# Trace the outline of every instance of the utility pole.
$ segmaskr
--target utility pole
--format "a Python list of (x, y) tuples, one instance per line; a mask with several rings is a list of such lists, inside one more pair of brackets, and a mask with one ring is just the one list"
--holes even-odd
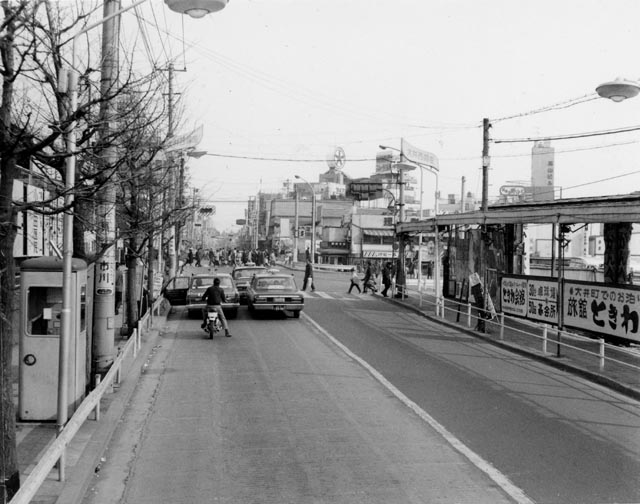
[(489, 178), (488, 174), (490, 166), (489, 144), (490, 140), (489, 132), (491, 125), (488, 118), (483, 118), (483, 138), (482, 161), (482, 211), (485, 212), (488, 210), (488, 196)]
[[(105, 185), (98, 206), (98, 216), (99, 220), (97, 232), (98, 250), (102, 250), (102, 257), (96, 267), (94, 297), (93, 341), (93, 369), (95, 373), (105, 372), (114, 361), (115, 272), (116, 185), (114, 180), (100, 180)], [(118, 0), (106, 0), (103, 8), (104, 18), (110, 18), (103, 23), (101, 93), (103, 98), (112, 94), (117, 81), (118, 60), (117, 55), (118, 29), (118, 17), (110, 17), (119, 7)], [(102, 176), (114, 177), (113, 168), (116, 158), (116, 147), (111, 137), (114, 131), (115, 111), (115, 99), (104, 99), (100, 110), (102, 129), (101, 135), (103, 168), (101, 172)]]

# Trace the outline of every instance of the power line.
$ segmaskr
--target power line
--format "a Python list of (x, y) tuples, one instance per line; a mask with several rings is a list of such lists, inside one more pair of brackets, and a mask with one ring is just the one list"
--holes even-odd
[(636, 131), (640, 130), (640, 125), (608, 130), (604, 130), (592, 132), (568, 134), (562, 135), (539, 137), (533, 137), (510, 139), (492, 139), (493, 143), (516, 143), (531, 142), (551, 140), (559, 140), (583, 138), (597, 136), (616, 134)]

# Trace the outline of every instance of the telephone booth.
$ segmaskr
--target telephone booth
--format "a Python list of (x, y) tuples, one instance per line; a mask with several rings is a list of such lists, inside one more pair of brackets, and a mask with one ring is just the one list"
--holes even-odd
[[(54, 421), (57, 416), (59, 350), (61, 327), (61, 315), (63, 299), (63, 260), (53, 257), (41, 257), (26, 260), (21, 264), (20, 315), (19, 364), (19, 394), (18, 417), (24, 421)], [(68, 413), (70, 417), (84, 397), (86, 385), (86, 338), (87, 264), (79, 259), (72, 259), (71, 306), (71, 325), (67, 373), (68, 379)]]

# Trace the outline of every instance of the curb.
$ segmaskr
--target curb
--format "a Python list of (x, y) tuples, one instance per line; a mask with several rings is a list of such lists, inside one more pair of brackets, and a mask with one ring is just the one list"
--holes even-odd
[(403, 303), (392, 298), (382, 298), (386, 301), (407, 308), (431, 321), (465, 333), (482, 340), (495, 346), (544, 363), (558, 369), (575, 374), (595, 383), (606, 387), (631, 398), (636, 400), (640, 400), (640, 390), (621, 383), (609, 377), (583, 368), (577, 365), (551, 358), (539, 352), (491, 338), (481, 333), (431, 315), (412, 305)]
[[(161, 329), (152, 328), (148, 333), (148, 338), (144, 342), (135, 360), (130, 363), (129, 368), (120, 383), (120, 387), (113, 397), (108, 409), (98, 422), (74, 469), (69, 472), (69, 476), (55, 502), (62, 504), (80, 502), (90, 487), (93, 475), (100, 463), (100, 459), (107, 448), (114, 434), (137, 386), (143, 366), (159, 337)], [(155, 316), (154, 323), (161, 327), (166, 323), (167, 314)], [(96, 420), (87, 420), (94, 423)]]

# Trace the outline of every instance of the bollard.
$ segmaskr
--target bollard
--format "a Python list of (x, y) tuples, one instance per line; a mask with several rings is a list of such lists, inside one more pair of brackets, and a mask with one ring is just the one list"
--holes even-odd
[(501, 341), (504, 340), (504, 312), (502, 312), (499, 314), (500, 326), (500, 335), (499, 337)]
[(548, 331), (548, 327), (545, 323), (545, 325), (543, 325), (542, 344), (542, 350), (543, 354), (547, 354), (547, 345)]
[(604, 338), (599, 338), (599, 366), (600, 370), (604, 369), (605, 363), (605, 342)]
[(471, 312), (472, 308), (471, 303), (468, 303), (467, 306), (467, 327), (470, 328), (471, 328)]
[[(94, 420), (99, 422), (100, 418), (100, 406), (101, 402), (102, 401), (98, 400), (94, 409)], [(95, 388), (97, 388), (101, 382), (101, 374), (100, 376), (99, 374), (95, 376)]]

